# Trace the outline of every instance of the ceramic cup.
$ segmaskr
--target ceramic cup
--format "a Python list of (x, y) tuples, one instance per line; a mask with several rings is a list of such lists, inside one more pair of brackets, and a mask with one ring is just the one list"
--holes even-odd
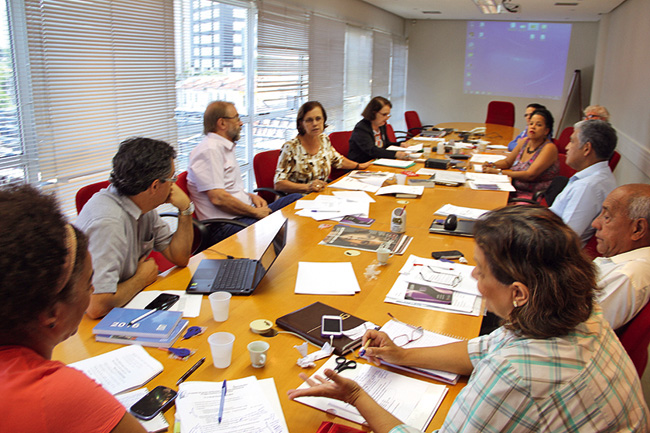
[(255, 368), (261, 368), (265, 366), (267, 359), (267, 353), (270, 347), (270, 346), (266, 341), (254, 341), (248, 344), (247, 348), (248, 348), (251, 364)]

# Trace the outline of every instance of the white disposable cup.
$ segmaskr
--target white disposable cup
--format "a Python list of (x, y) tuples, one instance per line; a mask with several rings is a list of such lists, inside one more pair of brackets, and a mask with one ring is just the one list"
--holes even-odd
[(230, 365), (232, 356), (233, 346), (236, 337), (232, 334), (227, 332), (218, 332), (213, 334), (208, 337), (208, 341), (213, 359), (213, 363), (216, 368), (226, 368)]
[(228, 292), (215, 292), (209, 295), (209, 299), (213, 314), (214, 320), (218, 322), (223, 322), (227, 320), (229, 315), (229, 306), (232, 295)]
[(247, 348), (248, 348), (251, 364), (255, 368), (260, 368), (264, 367), (267, 360), (267, 353), (270, 347), (269, 343), (263, 341), (254, 341), (248, 344)]
[(404, 174), (395, 174), (396, 182), (399, 185), (405, 185), (406, 183), (407, 176)]
[(441, 155), (445, 154), (445, 143), (443, 142), (438, 142), (437, 145), (437, 154)]
[(376, 250), (377, 256), (377, 260), (380, 265), (384, 265), (388, 263), (387, 262), (391, 255), (391, 250), (386, 247), (381, 246)]
[(483, 171), (482, 166), (481, 164), (473, 164), (474, 173), (475, 172), (479, 172), (479, 173)]
[(485, 141), (479, 141), (478, 144), (478, 151), (479, 153), (483, 153), (486, 152), (487, 148), (487, 144), (489, 144)]

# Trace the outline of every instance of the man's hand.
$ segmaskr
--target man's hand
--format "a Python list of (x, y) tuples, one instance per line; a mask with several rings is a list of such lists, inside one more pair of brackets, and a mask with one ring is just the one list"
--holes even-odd
[(158, 273), (158, 267), (154, 259), (150, 258), (143, 257), (139, 260), (137, 269), (135, 275), (140, 281), (144, 282), (145, 287), (153, 283), (157, 279)]
[(254, 207), (259, 208), (267, 207), (267, 203), (263, 198), (256, 194), (250, 193), (248, 194), (251, 198)]
[(189, 208), (190, 201), (189, 197), (183, 192), (183, 190), (174, 183), (171, 188), (169, 196), (167, 198), (166, 203), (169, 203), (176, 207), (179, 211), (183, 211)]
[(364, 346), (367, 340), (371, 340), (370, 346), (366, 349), (365, 354), (370, 362), (376, 365), (380, 365), (381, 360), (395, 364), (401, 364), (403, 354), (404, 350), (393, 343), (386, 333), (373, 330), (369, 330), (363, 335), (362, 344)]
[(399, 151), (397, 151), (396, 154), (396, 159), (404, 160), (408, 160), (409, 159), (408, 154), (407, 152)]

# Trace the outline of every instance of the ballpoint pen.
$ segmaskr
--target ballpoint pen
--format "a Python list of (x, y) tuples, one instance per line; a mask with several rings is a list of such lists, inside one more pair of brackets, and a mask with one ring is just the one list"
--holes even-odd
[(151, 315), (157, 311), (159, 310), (157, 309), (153, 309), (130, 321), (127, 325), (127, 326), (131, 326), (136, 323)]
[(222, 420), (226, 391), (227, 391), (226, 380), (224, 380), (222, 386), (222, 390), (221, 395), (219, 412), (218, 417), (218, 423), (220, 424)]
[(203, 357), (196, 363), (185, 373), (179, 378), (176, 384), (177, 386), (181, 384), (183, 382), (194, 372), (203, 364), (206, 358), (204, 357)]

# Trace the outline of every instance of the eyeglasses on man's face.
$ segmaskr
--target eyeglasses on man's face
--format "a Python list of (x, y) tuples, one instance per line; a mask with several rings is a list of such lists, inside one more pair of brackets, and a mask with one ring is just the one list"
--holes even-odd
[(174, 175), (174, 176), (170, 178), (167, 178), (159, 179), (163, 182), (171, 182), (175, 183), (178, 179), (178, 175)]
[(238, 113), (237, 115), (233, 116), (226, 116), (220, 117), (224, 119), (229, 119), (237, 121), (237, 122), (240, 121), (240, 117)]

